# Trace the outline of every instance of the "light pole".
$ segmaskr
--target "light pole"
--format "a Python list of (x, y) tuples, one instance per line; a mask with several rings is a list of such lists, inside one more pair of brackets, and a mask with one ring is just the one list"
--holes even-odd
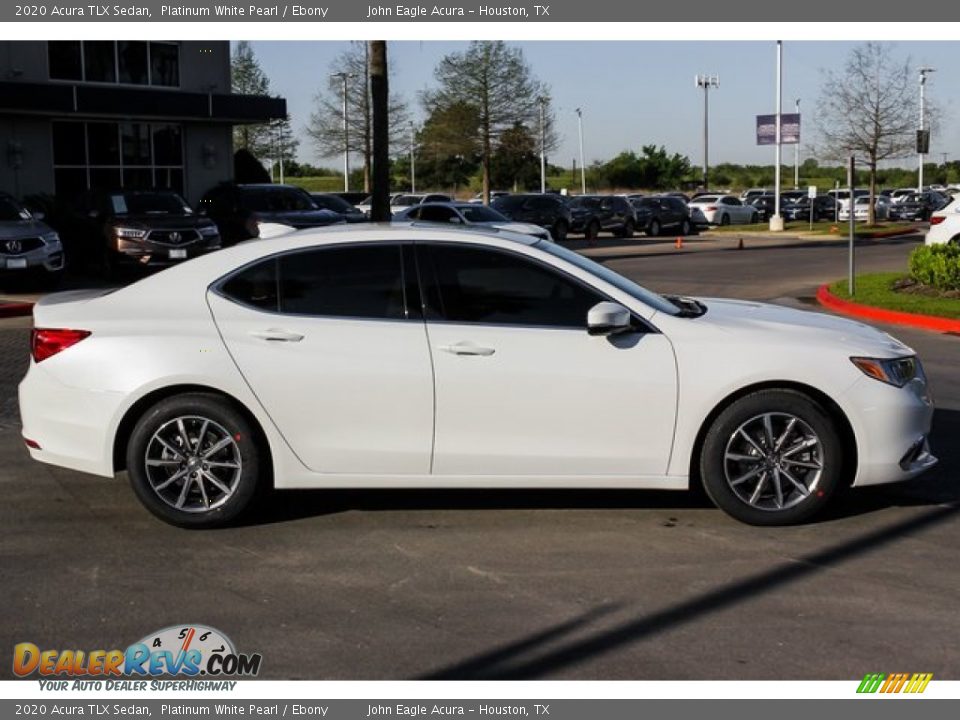
[(709, 146), (708, 103), (709, 88), (719, 88), (719, 78), (715, 75), (703, 75), (699, 74), (695, 76), (695, 86), (704, 90), (703, 136), (703, 177), (702, 181), (704, 190), (709, 190), (708, 173), (708, 150)]
[[(795, 190), (799, 189), (799, 175), (800, 153), (800, 137), (798, 132), (797, 140), (795, 147), (795, 157), (794, 180), (794, 188)], [(799, 126), (800, 104), (801, 100), (798, 98), (795, 102), (795, 110), (798, 120), (798, 124)]]
[(411, 121), (410, 126), (410, 156), (411, 178), (411, 193), (416, 193), (415, 156), (416, 143), (415, 126)]
[(330, 74), (330, 78), (339, 79), (342, 83), (342, 104), (344, 147), (344, 192), (349, 192), (349, 140), (348, 117), (348, 80), (353, 79), (356, 74), (343, 72), (339, 72)]
[(769, 226), (771, 231), (778, 232), (783, 230), (783, 220), (780, 212), (781, 204), (781, 174), (782, 150), (782, 41), (777, 40), (776, 82), (776, 132), (775, 139), (776, 143), (775, 170), (775, 192), (774, 213), (770, 220)]
[(584, 159), (582, 115), (582, 109), (577, 107), (575, 111), (578, 117), (579, 154), (580, 158), (581, 176), (581, 194), (586, 194), (585, 171)]
[(545, 107), (547, 100), (544, 96), (538, 97), (539, 111), (540, 137), (540, 175), (541, 179), (540, 186), (540, 193), (546, 193), (546, 177), (545, 144)]
[(918, 145), (919, 164), (918, 171), (918, 192), (923, 192), (924, 154), (924, 147), (920, 144), (924, 142), (923, 134), (925, 127), (925, 92), (926, 76), (931, 73), (935, 72), (935, 68), (924, 66), (919, 69), (920, 101), (920, 109)]

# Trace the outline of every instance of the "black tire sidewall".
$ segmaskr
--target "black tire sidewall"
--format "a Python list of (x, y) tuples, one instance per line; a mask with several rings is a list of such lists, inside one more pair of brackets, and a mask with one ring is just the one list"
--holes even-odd
[(661, 225), (658, 219), (652, 219), (648, 227), (648, 234), (651, 236), (659, 236), (662, 229)]
[[(259, 480), (261, 452), (252, 428), (246, 418), (224, 399), (212, 394), (192, 393), (172, 397), (162, 400), (146, 411), (136, 423), (127, 446), (126, 465), (132, 488), (139, 500), (152, 514), (170, 524), (186, 528), (208, 528), (226, 525), (238, 518), (248, 507), (260, 488)], [(242, 471), (238, 486), (232, 497), (220, 507), (206, 513), (186, 513), (171, 507), (158, 497), (148, 481), (143, 464), (147, 444), (155, 431), (164, 423), (180, 415), (196, 415), (210, 418), (225, 428), (234, 439), (240, 452)]]
[(554, 226), (552, 235), (553, 233), (554, 240), (558, 242), (562, 241), (566, 239), (567, 231), (567, 224), (563, 221), (558, 221)]
[[(762, 390), (743, 397), (732, 403), (717, 416), (705, 436), (699, 460), (702, 482), (709, 497), (718, 507), (736, 519), (751, 525), (770, 526), (795, 524), (805, 521), (821, 510), (836, 492), (841, 481), (844, 467), (842, 443), (835, 422), (820, 405), (802, 393), (791, 390)], [(807, 423), (820, 438), (824, 461), (824, 466), (816, 491), (808, 498), (796, 505), (783, 511), (766, 511), (751, 507), (738, 498), (725, 479), (723, 460), (727, 441), (739, 426), (751, 418), (767, 412), (784, 412), (794, 415)]]
[(681, 236), (686, 236), (690, 234), (691, 226), (689, 220), (684, 219), (681, 223), (680, 228), (680, 232)]

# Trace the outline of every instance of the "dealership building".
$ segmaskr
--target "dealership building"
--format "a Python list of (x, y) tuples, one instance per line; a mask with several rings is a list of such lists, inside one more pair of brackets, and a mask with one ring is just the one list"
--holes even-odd
[(232, 94), (229, 42), (95, 41), (0, 41), (0, 190), (21, 198), (37, 194), (54, 194), (68, 199), (89, 188), (172, 188), (195, 204), (207, 189), (233, 177), (232, 128), (236, 124), (263, 123), (287, 116), (284, 98)]

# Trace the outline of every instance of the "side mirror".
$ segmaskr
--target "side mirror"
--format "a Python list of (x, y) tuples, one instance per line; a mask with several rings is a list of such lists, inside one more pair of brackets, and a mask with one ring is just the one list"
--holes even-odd
[(628, 309), (615, 302), (604, 301), (597, 304), (588, 311), (587, 322), (587, 327), (589, 335), (613, 335), (631, 330), (631, 315)]

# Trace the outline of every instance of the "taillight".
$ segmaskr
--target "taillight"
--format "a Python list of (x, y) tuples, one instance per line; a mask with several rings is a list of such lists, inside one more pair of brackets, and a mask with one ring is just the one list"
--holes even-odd
[(705, 208), (706, 213), (707, 212), (714, 212), (718, 210), (718, 207), (714, 206), (709, 206)]
[(74, 345), (90, 335), (90, 331), (82, 330), (54, 328), (36, 328), (32, 330), (31, 349), (32, 356), (35, 362), (40, 362)]
[(945, 221), (945, 216), (937, 216), (933, 215), (935, 216), (931, 216), (929, 221), (931, 226), (940, 224)]

